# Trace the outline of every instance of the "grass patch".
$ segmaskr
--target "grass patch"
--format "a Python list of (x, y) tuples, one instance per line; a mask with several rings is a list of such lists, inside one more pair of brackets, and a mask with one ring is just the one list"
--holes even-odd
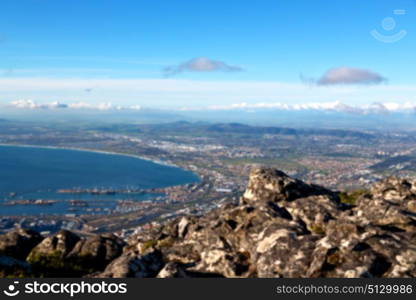
[(357, 204), (357, 200), (362, 196), (368, 194), (368, 190), (364, 189), (358, 189), (360, 190), (356, 190), (348, 192), (341, 192), (340, 191), (339, 196), (341, 203), (352, 205), (356, 205)]

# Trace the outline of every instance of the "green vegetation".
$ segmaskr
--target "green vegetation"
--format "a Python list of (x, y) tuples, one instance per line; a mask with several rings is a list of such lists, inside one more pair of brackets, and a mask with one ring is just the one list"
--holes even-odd
[(318, 234), (325, 234), (325, 230), (322, 226), (318, 225), (311, 225), (310, 228), (309, 228), (311, 232)]
[(362, 196), (369, 193), (369, 191), (364, 189), (361, 189), (357, 190), (349, 192), (341, 192), (340, 191), (339, 196), (341, 203), (352, 205), (356, 205), (358, 199)]
[(168, 248), (172, 246), (173, 246), (174, 242), (175, 242), (173, 238), (172, 237), (168, 237), (164, 239), (159, 241), (157, 245), (160, 248)]
[(62, 252), (58, 251), (54, 251), (54, 252), (50, 254), (36, 253), (31, 253), (27, 259), (27, 262), (30, 263), (34, 274), (38, 277), (77, 277), (97, 271), (97, 267), (91, 257), (86, 256), (80, 257), (76, 257), (69, 259), (64, 260), (63, 257)]
[(158, 242), (157, 240), (149, 240), (145, 242), (141, 245), (140, 250), (140, 252), (143, 253), (145, 252), (149, 249), (156, 246)]
[(59, 251), (54, 251), (53, 253), (46, 255), (42, 253), (33, 252), (27, 257), (27, 262), (30, 263), (33, 269), (33, 272), (41, 277), (50, 277), (54, 276), (59, 277), (64, 277), (65, 274), (60, 274), (65, 267), (62, 257), (62, 253)]
[(11, 267), (13, 268), (9, 268), (0, 270), (0, 278), (29, 278), (31, 277), (30, 270), (27, 271), (23, 269), (21, 269), (17, 267)]

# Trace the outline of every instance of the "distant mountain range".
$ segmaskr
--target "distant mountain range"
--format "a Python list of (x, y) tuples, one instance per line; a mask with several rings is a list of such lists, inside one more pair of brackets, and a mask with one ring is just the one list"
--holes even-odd
[(30, 101), (27, 108), (22, 103), (20, 107), (9, 106), (0, 108), (0, 118), (12, 120), (37, 121), (45, 122), (54, 121), (63, 122), (67, 121), (71, 122), (75, 120), (85, 122), (138, 124), (161, 123), (168, 123), (180, 121), (220, 123), (240, 123), (268, 127), (272, 126), (296, 128), (312, 128), (370, 130), (376, 129), (385, 131), (394, 130), (416, 130), (416, 115), (413, 107), (409, 104), (406, 109), (400, 109), (392, 104), (375, 104), (366, 108), (356, 108), (337, 103), (329, 105), (294, 105), (287, 107), (259, 107), (244, 106), (198, 109), (154, 109), (138, 107), (126, 107), (114, 106), (110, 104), (85, 105), (81, 103), (68, 105), (57, 102), (49, 105), (39, 105)]
[(247, 125), (239, 123), (227, 123), (223, 124), (217, 124), (209, 126), (205, 130), (213, 132), (232, 133), (255, 134), (270, 134), (293, 135), (320, 135), (342, 137), (372, 138), (374, 137), (372, 134), (349, 130), (329, 129), (297, 129), (281, 127), (274, 127), (252, 126)]

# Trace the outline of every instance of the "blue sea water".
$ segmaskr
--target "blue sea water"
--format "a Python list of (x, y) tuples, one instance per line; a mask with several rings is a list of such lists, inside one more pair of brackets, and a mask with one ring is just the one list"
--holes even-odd
[[(172, 186), (200, 181), (194, 173), (175, 167), (155, 163), (150, 161), (128, 156), (76, 150), (43, 148), (35, 147), (0, 146), (0, 215), (28, 215), (51, 214), (67, 214), (70, 206), (68, 200), (79, 200), (88, 201), (88, 211), (99, 211), (99, 213), (107, 213), (113, 210), (117, 204), (117, 200), (129, 200), (138, 201), (157, 196), (153, 194), (127, 194), (105, 195), (75, 194), (61, 194), (56, 192), (60, 189), (80, 188), (85, 189), (143, 189)], [(4, 205), (11, 200), (27, 200), (30, 199), (59, 200), (52, 205)], [(78, 214), (88, 213), (85, 208), (79, 210)]]

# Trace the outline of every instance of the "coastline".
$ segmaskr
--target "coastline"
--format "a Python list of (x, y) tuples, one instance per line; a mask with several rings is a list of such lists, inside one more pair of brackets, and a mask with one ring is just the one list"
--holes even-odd
[(157, 164), (181, 169), (191, 172), (195, 174), (194, 172), (185, 169), (170, 162), (166, 162), (137, 155), (115, 152), (108, 151), (95, 149), (83, 148), (74, 147), (52, 146), (35, 145), (29, 144), (12, 144), (0, 143), (0, 146), (20, 147), (25, 148), (36, 148), (64, 150), (80, 151), (87, 152), (111, 155), (123, 156), (130, 157), (147, 161)]
[[(123, 157), (129, 157), (136, 160), (136, 162), (127, 160), (130, 165), (141, 164), (149, 162), (155, 165), (147, 165), (149, 170), (159, 168), (173, 175), (168, 177), (175, 178), (175, 174), (182, 174), (185, 176), (183, 180), (173, 180), (161, 183), (156, 179), (152, 181), (154, 186), (144, 188), (146, 193), (140, 193), (136, 196), (129, 196), (125, 199), (140, 202), (149, 199), (155, 198), (160, 196), (146, 190), (148, 189), (162, 189), (177, 186), (183, 186), (201, 182), (201, 177), (196, 173), (186, 169), (173, 165), (146, 158), (144, 159), (137, 155), (119, 153), (108, 151), (70, 147), (54, 146), (43, 146), (23, 144), (14, 144), (0, 143), (2, 151), (13, 153), (20, 153), (19, 149), (29, 149), (25, 153), (31, 153), (37, 149), (46, 149), (47, 151), (34, 152), (46, 157), (45, 163), (48, 159), (48, 155), (60, 157), (61, 156), (69, 156), (84, 157), (86, 153), (92, 153), (98, 154), (114, 155), (114, 157), (101, 157), (101, 161), (118, 160), (116, 156)], [(76, 184), (60, 187), (62, 181), (58, 181), (61, 183), (49, 185), (47, 187), (37, 188), (27, 191), (19, 190), (19, 187), (13, 187), (6, 189), (0, 191), (1, 196), (5, 199), (0, 201), (0, 207), (5, 207), (0, 217), (5, 216), (36, 216), (47, 211), (60, 216), (66, 214), (74, 212), (68, 210), (68, 201), (72, 199), (78, 199), (78, 196), (62, 197), (56, 192), (60, 189), (71, 189), (78, 186)], [(113, 213), (133, 212), (128, 206), (124, 209), (122, 205), (120, 210), (116, 210), (118, 204), (114, 204), (120, 199), (124, 199), (125, 196), (120, 195), (113, 197), (98, 200), (103, 202), (110, 201), (103, 206), (109, 209), (114, 209)], [(19, 199), (26, 200), (52, 199), (58, 201), (50, 206), (35, 206), (35, 208), (28, 208), (22, 205), (29, 204), (33, 206), (35, 202), (15, 203), (5, 208), (6, 204)], [(97, 211), (92, 209), (94, 204), (90, 210), (87, 208), (77, 208), (77, 214), (94, 215)], [(62, 150), (84, 152), (84, 155), (78, 155), (74, 152), (72, 154), (48, 150)], [(105, 189), (117, 191), (118, 188), (112, 188), (110, 183), (103, 186), (99, 185), (99, 189)], [(87, 201), (93, 198), (89, 195), (80, 197), (82, 201)], [(121, 181), (121, 185), (128, 187), (128, 180)], [(97, 214), (106, 213), (105, 209), (100, 208)], [(65, 212), (60, 212), (55, 209), (61, 207)], [(94, 188), (94, 183), (92, 183), (90, 189)], [(43, 212), (38, 212), (40, 207)], [(14, 198), (18, 194), (20, 198)], [(140, 180), (136, 183), (141, 185)], [(11, 197), (10, 193), (15, 193)], [(55, 205), (59, 201), (59, 206)], [(177, 177), (180, 179), (182, 175)], [(163, 192), (159, 194), (167, 194)], [(159, 179), (159, 176), (154, 177)], [(89, 157), (94, 158), (94, 156)]]

